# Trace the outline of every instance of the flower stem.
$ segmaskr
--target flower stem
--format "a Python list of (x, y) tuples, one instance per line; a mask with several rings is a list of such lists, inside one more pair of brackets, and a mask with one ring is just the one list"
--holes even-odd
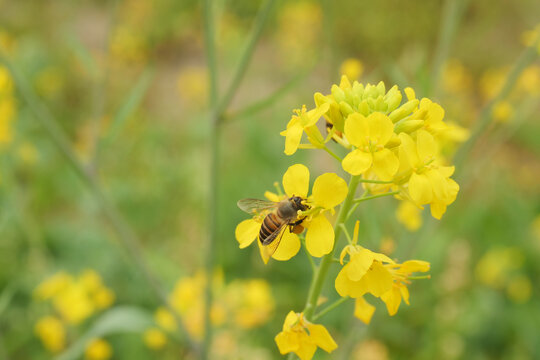
[(360, 179), (359, 182), (364, 183), (384, 184), (391, 184), (394, 182), (392, 181), (388, 181), (376, 180), (364, 179)]
[(306, 304), (303, 313), (307, 320), (312, 320), (314, 312), (316, 308), (319, 297), (330, 266), (332, 262), (336, 246), (340, 238), (343, 228), (339, 225), (344, 223), (351, 207), (353, 203), (353, 201), (360, 178), (359, 176), (352, 176), (349, 185), (347, 196), (339, 211), (335, 227), (335, 237), (334, 246), (330, 253), (324, 256), (311, 283)]
[(341, 163), (342, 161), (342, 159), (336, 154), (327, 147), (325, 145), (323, 149), (329, 154)]
[(400, 191), (394, 191), (390, 192), (387, 192), (385, 193), (368, 196), (362, 197), (363, 198), (354, 199), (353, 202), (354, 203), (356, 204), (361, 202), (377, 198), (388, 196), (395, 195), (400, 193)]
[(349, 297), (341, 297), (341, 298), (337, 300), (318, 313), (314, 315), (312, 320), (315, 321), (329, 312), (336, 308), (343, 303), (350, 299)]

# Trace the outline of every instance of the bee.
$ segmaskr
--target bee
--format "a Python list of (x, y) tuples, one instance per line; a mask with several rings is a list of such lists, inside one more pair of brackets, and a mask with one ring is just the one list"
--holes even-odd
[(259, 214), (270, 211), (264, 218), (260, 229), (258, 239), (265, 248), (266, 254), (268, 258), (276, 251), (287, 226), (289, 226), (289, 231), (297, 234), (303, 232), (302, 222), (306, 217), (298, 218), (298, 210), (306, 211), (310, 207), (303, 203), (305, 199), (297, 196), (293, 196), (289, 198), (278, 202), (255, 199), (242, 199), (237, 202), (238, 207), (245, 212), (251, 215)]

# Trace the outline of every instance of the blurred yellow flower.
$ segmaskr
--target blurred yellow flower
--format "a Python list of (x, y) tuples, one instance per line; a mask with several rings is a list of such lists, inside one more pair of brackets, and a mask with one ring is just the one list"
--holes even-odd
[(57, 295), (71, 285), (74, 280), (72, 276), (63, 271), (60, 271), (47, 279), (41, 283), (39, 285), (34, 291), (34, 296), (40, 300), (47, 300), (52, 298)]
[(105, 309), (111, 306), (114, 302), (116, 297), (114, 292), (108, 288), (104, 287), (100, 287), (93, 293), (92, 298), (93, 301), (96, 308), (100, 310)]
[(112, 354), (112, 348), (109, 343), (102, 339), (97, 338), (92, 340), (86, 345), (85, 352), (85, 360), (107, 360), (111, 358)]
[(36, 163), (39, 157), (38, 152), (34, 145), (28, 142), (24, 142), (17, 148), (17, 153), (19, 157), (23, 163), (28, 165), (32, 165)]
[(275, 305), (274, 299), (271, 293), (270, 286), (264, 279), (251, 279), (249, 280), (235, 281), (228, 285), (225, 300), (228, 310), (231, 314), (236, 325), (241, 328), (246, 329), (250, 329), (260, 325), (269, 320), (273, 313)]
[(329, 353), (336, 349), (337, 345), (327, 330), (323, 325), (314, 324), (306, 320), (302, 313), (296, 313), (292, 311), (287, 316), (283, 325), (283, 329), (275, 338), (276, 343), (282, 355), (293, 352), (302, 360), (311, 360), (318, 347)]
[(531, 95), (536, 96), (540, 95), (540, 65), (533, 64), (525, 68), (519, 77), (516, 86), (518, 90), (523, 93)]
[(205, 105), (208, 97), (208, 73), (206, 67), (185, 67), (179, 72), (177, 80), (177, 87), (180, 97), (184, 100), (187, 105), (194, 105), (198, 106)]
[(489, 250), (482, 256), (476, 266), (475, 272), (476, 276), (481, 283), (494, 288), (502, 288), (507, 282), (511, 271), (518, 269), (521, 267), (524, 260), (524, 256), (521, 249), (514, 247), (504, 247)]
[(118, 26), (113, 32), (110, 44), (110, 52), (113, 58), (123, 63), (134, 63), (138, 64), (143, 63), (146, 59), (146, 49), (147, 45), (145, 40), (135, 28), (124, 26)]
[(456, 94), (460, 94), (464, 92), (470, 91), (472, 84), (472, 77), (468, 70), (459, 60), (455, 59), (449, 60), (444, 69), (443, 76), (442, 75), (443, 85), (444, 89), (449, 93)]
[[(537, 41), (540, 35), (540, 24), (538, 24), (531, 30), (526, 31), (522, 33), (522, 41), (524, 45), (530, 47), (535, 45), (535, 41)], [(540, 55), (540, 44), (538, 45), (537, 46), (537, 50)]]
[(53, 300), (53, 304), (55, 308), (66, 322), (77, 325), (94, 313), (95, 309), (94, 305), (85, 288), (80, 283), (74, 283), (55, 296)]
[(363, 341), (354, 348), (353, 354), (351, 359), (356, 360), (385, 360), (389, 359), (388, 350), (386, 346), (381, 342), (374, 339), (370, 339)]
[(0, 145), (5, 145), (10, 143), (13, 138), (13, 134), (12, 123), (15, 118), (16, 112), (13, 81), (7, 68), (1, 65), (0, 66)]
[(46, 316), (39, 319), (35, 326), (35, 333), (40, 339), (45, 348), (49, 351), (55, 353), (59, 352), (65, 348), (66, 344), (66, 334), (64, 326), (60, 320), (55, 317), (51, 316)]
[(286, 137), (285, 144), (285, 154), (290, 155), (294, 154), (300, 146), (301, 139), (304, 131), (306, 133), (309, 141), (315, 148), (322, 148), (325, 144), (325, 140), (317, 127), (317, 123), (323, 114), (324, 115), (329, 109), (329, 104), (323, 104), (307, 112), (305, 105), (300, 109), (293, 110), (296, 115), (293, 115), (287, 126), (286, 130), (283, 131), (279, 134)]
[(381, 239), (380, 246), (380, 251), (384, 254), (390, 256), (394, 251), (396, 247), (396, 243), (393, 238), (389, 236), (386, 236)]
[(352, 80), (358, 80), (362, 74), (364, 70), (363, 63), (359, 60), (355, 58), (346, 58), (342, 63), (340, 67), (340, 71), (341, 75), (345, 75)]
[(502, 123), (508, 122), (508, 120), (512, 117), (514, 113), (514, 109), (512, 105), (507, 101), (500, 101), (495, 104), (492, 111), (492, 114), (495, 121)]
[(532, 289), (532, 285), (530, 280), (527, 276), (523, 275), (518, 275), (510, 279), (506, 289), (509, 297), (512, 301), (519, 304), (527, 302), (531, 297)]
[(0, 51), (10, 55), (13, 53), (15, 49), (16, 43), (15, 39), (6, 31), (4, 29), (0, 28)]
[(421, 215), (420, 210), (413, 202), (409, 201), (401, 201), (396, 211), (396, 216), (399, 222), (405, 226), (409, 231), (417, 231), (422, 225), (422, 219)]
[(143, 340), (146, 346), (147, 346), (152, 349), (157, 350), (163, 348), (166, 344), (167, 343), (167, 339), (164, 333), (160, 330), (156, 328), (152, 328), (147, 330), (146, 330), (143, 335)]
[(167, 331), (172, 332), (176, 331), (177, 328), (177, 324), (174, 315), (167, 309), (163, 307), (160, 307), (155, 311), (154, 315), (154, 319), (157, 324), (163, 329)]

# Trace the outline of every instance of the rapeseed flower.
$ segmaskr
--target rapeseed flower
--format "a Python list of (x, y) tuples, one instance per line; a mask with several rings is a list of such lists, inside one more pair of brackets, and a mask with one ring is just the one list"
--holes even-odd
[(156, 328), (151, 328), (147, 330), (146, 330), (143, 335), (143, 340), (146, 346), (150, 348), (151, 349), (157, 350), (162, 348), (166, 345), (167, 341), (167, 338), (164, 333), (160, 330)]
[[(318, 176), (313, 185), (312, 194), (308, 197), (310, 174), (308, 168), (301, 164), (296, 164), (288, 168), (283, 177), (283, 186), (286, 196), (280, 197), (274, 194), (266, 194), (271, 198), (277, 201), (294, 196), (298, 196), (305, 199), (310, 208), (305, 214), (298, 215), (306, 217), (302, 224), (307, 230), (305, 238), (307, 251), (313, 256), (320, 257), (329, 253), (334, 247), (334, 228), (326, 216), (327, 213), (332, 213), (334, 208), (344, 200), (348, 191), (347, 183), (334, 173), (326, 173)], [(237, 226), (235, 234), (241, 249), (249, 246), (258, 236), (259, 230), (265, 214), (257, 214), (253, 219), (245, 220)], [(285, 229), (280, 245), (272, 256), (275, 260), (287, 260), (293, 257), (300, 250), (300, 242), (297, 235)], [(269, 258), (264, 252), (264, 247), (259, 243), (261, 255), (266, 264)]]
[(422, 219), (419, 207), (410, 201), (402, 201), (398, 206), (396, 213), (397, 220), (404, 225), (406, 229), (413, 232), (418, 230), (422, 224)]
[(40, 339), (45, 348), (49, 351), (55, 353), (59, 352), (65, 348), (66, 344), (66, 333), (65, 328), (62, 322), (57, 318), (53, 316), (45, 316), (38, 320), (35, 326), (35, 333)]
[(112, 354), (112, 348), (110, 344), (106, 341), (102, 339), (98, 338), (90, 341), (87, 345), (85, 349), (85, 360), (107, 360), (111, 358)]
[(228, 285), (226, 290), (225, 301), (228, 312), (231, 316), (236, 326), (243, 329), (251, 329), (264, 323), (272, 316), (275, 306), (275, 302), (272, 296), (269, 283), (262, 279), (249, 279), (251, 280), (235, 281)]
[(359, 60), (355, 58), (346, 58), (342, 63), (340, 67), (340, 73), (350, 79), (355, 80), (359, 79), (362, 74), (364, 70), (364, 68), (363, 63)]
[(283, 329), (275, 338), (276, 343), (282, 355), (293, 352), (302, 360), (311, 360), (318, 347), (329, 353), (336, 349), (337, 345), (326, 328), (322, 325), (312, 323), (306, 320), (303, 314), (292, 311), (288, 313), (283, 325)]
[(317, 123), (323, 114), (327, 112), (329, 108), (329, 104), (323, 104), (307, 112), (305, 105), (300, 109), (293, 110), (295, 113), (287, 125), (286, 129), (279, 134), (286, 137), (285, 144), (285, 154), (290, 155), (294, 154), (300, 145), (301, 139), (304, 132), (307, 134), (308, 139), (313, 146), (317, 148), (322, 148), (327, 140), (325, 140), (317, 127)]

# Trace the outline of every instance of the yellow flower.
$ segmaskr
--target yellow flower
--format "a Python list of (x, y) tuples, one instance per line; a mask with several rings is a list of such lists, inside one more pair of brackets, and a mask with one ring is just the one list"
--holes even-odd
[(163, 348), (167, 342), (167, 339), (164, 333), (158, 329), (154, 328), (153, 328), (146, 330), (143, 335), (143, 340), (146, 345), (147, 346), (152, 349), (157, 350)]
[(308, 139), (312, 145), (318, 148), (324, 147), (325, 140), (316, 125), (323, 114), (327, 112), (329, 108), (329, 104), (323, 104), (307, 112), (305, 105), (300, 109), (295, 110), (296, 115), (293, 115), (287, 126), (286, 130), (283, 131), (279, 134), (286, 137), (285, 144), (285, 155), (291, 155), (293, 154), (298, 150), (303, 132), (306, 132)]
[(253, 279), (245, 281), (236, 281), (230, 284), (227, 288), (227, 293), (225, 298), (227, 307), (232, 314), (234, 322), (241, 328), (248, 329), (255, 327), (267, 321), (271, 316), (274, 310), (275, 302), (270, 290), (270, 286), (265, 280), (259, 279)]
[(73, 281), (73, 277), (65, 272), (64, 271), (60, 271), (46, 280), (39, 284), (39, 285), (34, 291), (34, 296), (40, 300), (47, 300), (55, 296), (71, 285)]
[(51, 316), (45, 316), (38, 320), (35, 326), (35, 332), (47, 350), (56, 353), (64, 349), (66, 344), (66, 336), (65, 329), (61, 321), (55, 317)]
[(438, 146), (433, 136), (425, 130), (419, 130), (417, 133), (416, 143), (408, 134), (402, 133), (399, 136), (401, 143), (399, 150), (400, 167), (398, 174), (406, 173), (411, 174), (407, 181), (409, 197), (418, 205), (430, 204), (431, 215), (439, 220), (446, 210), (447, 205), (451, 204), (455, 199), (459, 190), (459, 185), (449, 177), (454, 173), (454, 167), (442, 166), (438, 165), (436, 161), (438, 154)]
[[(283, 177), (283, 186), (287, 197), (298, 196), (302, 198), (307, 198), (307, 203), (311, 208), (308, 212), (309, 214), (302, 224), (307, 229), (306, 236), (306, 247), (311, 256), (320, 257), (327, 254), (334, 248), (334, 229), (324, 213), (330, 212), (345, 199), (348, 189), (346, 182), (334, 173), (324, 173), (315, 180), (312, 190), (312, 195), (308, 197), (310, 174), (308, 168), (301, 164), (296, 164), (288, 168)], [(259, 215), (253, 219), (245, 220), (238, 225), (235, 232), (236, 238), (242, 248), (249, 246), (258, 236), (259, 231), (263, 218)], [(300, 248), (300, 242), (297, 236), (285, 229), (280, 245), (272, 256), (275, 260), (287, 260), (296, 255)], [(259, 243), (261, 255), (266, 264), (269, 258), (264, 252), (264, 247)]]
[(514, 112), (513, 106), (507, 101), (500, 101), (495, 104), (492, 111), (492, 114), (495, 121), (502, 123), (508, 122), (509, 119), (513, 116)]
[(302, 360), (310, 360), (318, 347), (329, 353), (336, 349), (337, 345), (327, 330), (323, 325), (313, 324), (305, 319), (302, 313), (296, 313), (292, 311), (287, 316), (283, 325), (283, 329), (275, 338), (276, 343), (282, 355), (293, 352)]
[(359, 175), (367, 171), (372, 168), (376, 175), (382, 180), (390, 180), (399, 168), (399, 161), (395, 154), (389, 149), (385, 147), (394, 133), (394, 125), (390, 119), (385, 115), (379, 112), (375, 112), (366, 117), (359, 113), (355, 113), (349, 116), (345, 123), (345, 134), (349, 142), (357, 148), (351, 152), (343, 159), (342, 163), (343, 169), (353, 175)]
[(105, 309), (109, 307), (114, 303), (115, 299), (115, 293), (111, 290), (110, 289), (103, 286), (98, 289), (92, 294), (92, 299), (96, 308), (100, 310)]
[(154, 319), (157, 324), (163, 329), (167, 331), (172, 332), (176, 331), (177, 327), (177, 324), (173, 314), (170, 311), (163, 307), (159, 307), (155, 312), (154, 315)]
[(362, 74), (364, 69), (364, 67), (361, 61), (355, 58), (348, 58), (342, 62), (340, 69), (341, 74), (346, 76), (350, 79), (355, 80), (359, 78)]
[(458, 59), (449, 60), (445, 67), (442, 78), (443, 82), (443, 87), (447, 92), (455, 94), (459, 94), (470, 90), (472, 86), (472, 80), (471, 75), (467, 69)]
[(85, 360), (106, 360), (111, 358), (112, 354), (112, 349), (109, 343), (102, 339), (94, 339), (87, 344), (85, 351)]
[[(530, 30), (523, 32), (522, 37), (522, 43), (526, 46), (531, 47), (535, 45), (535, 41), (539, 38), (540, 34), (540, 24), (538, 24), (531, 30)], [(537, 50), (540, 55), (540, 45), (538, 45)]]
[(202, 67), (188, 67), (181, 70), (178, 76), (177, 83), (177, 87), (182, 100), (185, 100), (186, 105), (201, 105), (205, 104), (208, 94), (208, 76), (206, 68)]
[(407, 201), (402, 201), (398, 206), (396, 213), (396, 216), (399, 222), (403, 224), (409, 231), (417, 231), (421, 227), (422, 223), (422, 218), (420, 213), (420, 209), (413, 202)]
[(367, 302), (364, 298), (364, 297), (361, 296), (356, 299), (355, 304), (354, 316), (359, 319), (366, 324), (369, 324), (373, 315), (375, 311), (375, 307)]
[[(409, 294), (406, 285), (410, 276), (413, 272), (425, 272), (429, 270), (430, 264), (424, 261), (414, 260), (407, 261), (402, 264), (397, 264), (385, 255), (373, 252), (358, 245), (352, 244), (344, 248), (340, 256), (340, 261), (343, 265), (343, 260), (348, 253), (350, 261), (341, 269), (335, 281), (335, 287), (340, 296), (344, 297), (361, 298), (364, 294), (369, 293), (385, 302), (388, 312), (392, 316), (397, 312), (402, 298), (409, 305)], [(364, 299), (356, 303), (359, 319), (367, 323), (371, 319), (370, 306)]]
[(79, 324), (94, 313), (95, 307), (84, 286), (78, 283), (73, 283), (54, 297), (53, 302), (54, 307), (61, 315), (64, 320), (71, 324)]
[(511, 271), (520, 268), (524, 260), (524, 256), (522, 250), (516, 247), (505, 247), (492, 249), (485, 253), (478, 262), (475, 270), (476, 276), (480, 282), (493, 288), (502, 288), (507, 282)]

